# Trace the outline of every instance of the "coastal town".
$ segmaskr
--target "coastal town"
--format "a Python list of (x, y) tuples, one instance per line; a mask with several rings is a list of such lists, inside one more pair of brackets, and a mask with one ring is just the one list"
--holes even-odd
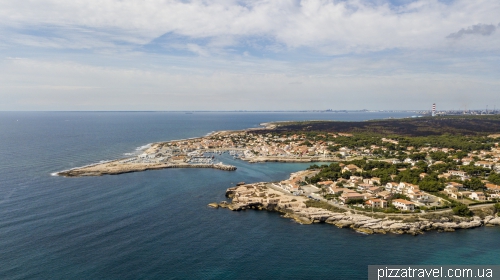
[[(250, 163), (263, 162), (312, 162), (308, 170), (293, 174), (289, 179), (279, 182), (260, 183), (240, 186), (228, 190), (234, 201), (211, 204), (215, 207), (224, 206), (233, 210), (253, 208), (264, 208), (281, 209), (302, 223), (325, 222), (332, 215), (325, 215), (328, 211), (354, 213), (365, 217), (369, 213), (383, 215), (421, 215), (434, 213), (449, 213), (466, 219), (467, 227), (471, 226), (471, 219), (481, 212), (481, 219), (491, 215), (489, 225), (498, 221), (492, 215), (496, 212), (500, 195), (500, 133), (480, 136), (454, 136), (446, 135), (427, 137), (383, 137), (364, 133), (279, 131), (273, 130), (278, 124), (268, 124), (265, 129), (251, 129), (240, 131), (219, 131), (203, 137), (155, 143), (136, 156), (87, 166), (59, 172), (59, 175), (69, 177), (114, 174), (166, 168), (211, 168), (233, 171), (237, 168), (220, 162), (222, 153)], [(309, 213), (305, 219), (303, 215), (294, 216), (286, 211), (297, 213)], [(313, 218), (321, 215), (321, 219), (310, 218), (313, 211)], [(485, 224), (482, 220), (473, 226)], [(411, 233), (422, 231), (414, 229)]]
[[(367, 234), (384, 234), (389, 233), (419, 235), (431, 230), (447, 232), (452, 232), (458, 229), (467, 229), (485, 226), (493, 226), (500, 225), (500, 218), (496, 214), (496, 210), (489, 205), (480, 205), (474, 208), (474, 215), (465, 217), (454, 214), (450, 211), (446, 210), (431, 213), (393, 214), (383, 214), (375, 212), (360, 211), (360, 208), (343, 206), (331, 201), (325, 202), (325, 200), (311, 193), (304, 195), (292, 194), (280, 188), (273, 183), (261, 182), (262, 183), (245, 184), (227, 189), (226, 195), (232, 202), (211, 203), (207, 206), (214, 208), (227, 208), (233, 211), (239, 211), (248, 209), (272, 211), (283, 213), (282, 217), (291, 219), (300, 224), (328, 223), (341, 228), (350, 228), (360, 233)], [(303, 171), (291, 175), (289, 180), (281, 182), (285, 184), (303, 175)], [(310, 191), (311, 185), (303, 189)], [(378, 207), (387, 207), (381, 205)]]

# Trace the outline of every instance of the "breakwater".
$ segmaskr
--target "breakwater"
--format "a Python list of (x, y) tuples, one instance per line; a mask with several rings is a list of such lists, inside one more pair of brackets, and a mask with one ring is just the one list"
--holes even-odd
[(226, 171), (234, 171), (237, 169), (235, 166), (222, 164), (189, 164), (185, 163), (181, 164), (117, 164), (114, 162), (110, 162), (108, 163), (100, 164), (88, 166), (89, 167), (71, 169), (55, 173), (56, 176), (71, 177), (96, 176), (111, 175), (115, 175), (127, 173), (144, 171), (149, 170), (155, 170), (171, 168), (211, 168)]

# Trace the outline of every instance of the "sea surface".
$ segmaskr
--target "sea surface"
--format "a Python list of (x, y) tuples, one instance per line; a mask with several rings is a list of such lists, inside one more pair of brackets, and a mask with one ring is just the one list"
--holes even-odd
[(409, 113), (239, 113), (125, 112), (0, 112), (0, 279), (366, 279), (368, 264), (500, 264), (500, 227), (486, 227), (449, 233), (430, 232), (420, 236), (398, 235), (366, 235), (324, 224), (300, 225), (275, 213), (260, 211), (233, 212), (225, 209), (210, 209), (206, 204), (225, 200), (225, 190), (238, 182), (278, 181), (287, 178), (289, 173), (307, 168), (307, 164), (264, 163), (250, 164), (223, 155), (217, 159), (239, 167), (235, 172), (206, 169), (169, 169), (100, 177), (70, 178), (51, 176), (54, 172), (140, 152), (138, 148), (152, 142), (202, 136), (213, 131), (258, 127), (260, 123), (274, 121), (323, 119), (348, 121), (411, 116)]

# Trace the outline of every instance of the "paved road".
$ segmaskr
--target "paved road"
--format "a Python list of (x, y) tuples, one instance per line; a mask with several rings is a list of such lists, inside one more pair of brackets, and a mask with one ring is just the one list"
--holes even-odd
[[(332, 201), (329, 201), (317, 194), (312, 193), (310, 194), (306, 194), (314, 198), (324, 202), (326, 202), (335, 207), (346, 210), (347, 211), (353, 211), (356, 213), (363, 214), (367, 214), (372, 213), (369, 211), (362, 211), (350, 208), (348, 206), (342, 205), (337, 204)], [(423, 215), (435, 213), (443, 213), (452, 212), (452, 208), (446, 208), (444, 209), (440, 209), (435, 211), (415, 213), (404, 214), (396, 213), (391, 213), (373, 212), (373, 214), (378, 213), (389, 216), (399, 216), (408, 217), (408, 215)], [(473, 209), (492, 206), (494, 204), (478, 204), (480, 205), (474, 205), (468, 207), (471, 209)]]
[[(326, 202), (333, 206), (346, 211), (353, 211), (358, 214), (363, 214), (365, 215), (371, 213), (370, 211), (362, 211), (351, 208), (347, 206), (336, 203), (327, 200), (320, 195), (315, 193), (306, 193), (303, 195), (307, 197), (310, 196), (320, 201)], [(375, 214), (379, 213), (387, 216), (398, 217), (398, 216), (403, 217), (407, 217), (410, 215), (423, 215), (435, 213), (443, 213), (452, 212), (452, 209), (448, 208), (440, 209), (435, 211), (415, 213), (403, 214), (398, 213), (394, 213), (372, 212)], [(492, 206), (494, 204), (481, 204), (469, 206), (470, 209), (474, 209), (479, 208)], [(274, 186), (270, 183), (267, 183), (266, 186), (270, 187), (285, 194), (290, 195), (290, 193), (288, 193), (282, 189)]]

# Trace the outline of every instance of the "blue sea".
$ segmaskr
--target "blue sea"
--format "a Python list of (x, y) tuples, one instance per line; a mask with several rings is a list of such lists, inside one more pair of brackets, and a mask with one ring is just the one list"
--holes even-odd
[(409, 113), (284, 113), (211, 112), (187, 114), (180, 112), (0, 112), (0, 279), (366, 279), (368, 264), (500, 264), (499, 227), (486, 227), (449, 233), (430, 232), (420, 236), (398, 235), (366, 235), (324, 224), (300, 225), (275, 213), (260, 211), (233, 212), (225, 209), (210, 209), (206, 204), (225, 200), (225, 190), (239, 182), (277, 181), (287, 178), (290, 173), (306, 168), (307, 164), (261, 163), (251, 164), (224, 156), (219, 160), (239, 167), (235, 172), (206, 169), (169, 169), (100, 177), (70, 178), (51, 176), (54, 172), (106, 160), (120, 158), (151, 142), (202, 136), (213, 131), (257, 127), (264, 122), (290, 120), (360, 120), (407, 117)]

